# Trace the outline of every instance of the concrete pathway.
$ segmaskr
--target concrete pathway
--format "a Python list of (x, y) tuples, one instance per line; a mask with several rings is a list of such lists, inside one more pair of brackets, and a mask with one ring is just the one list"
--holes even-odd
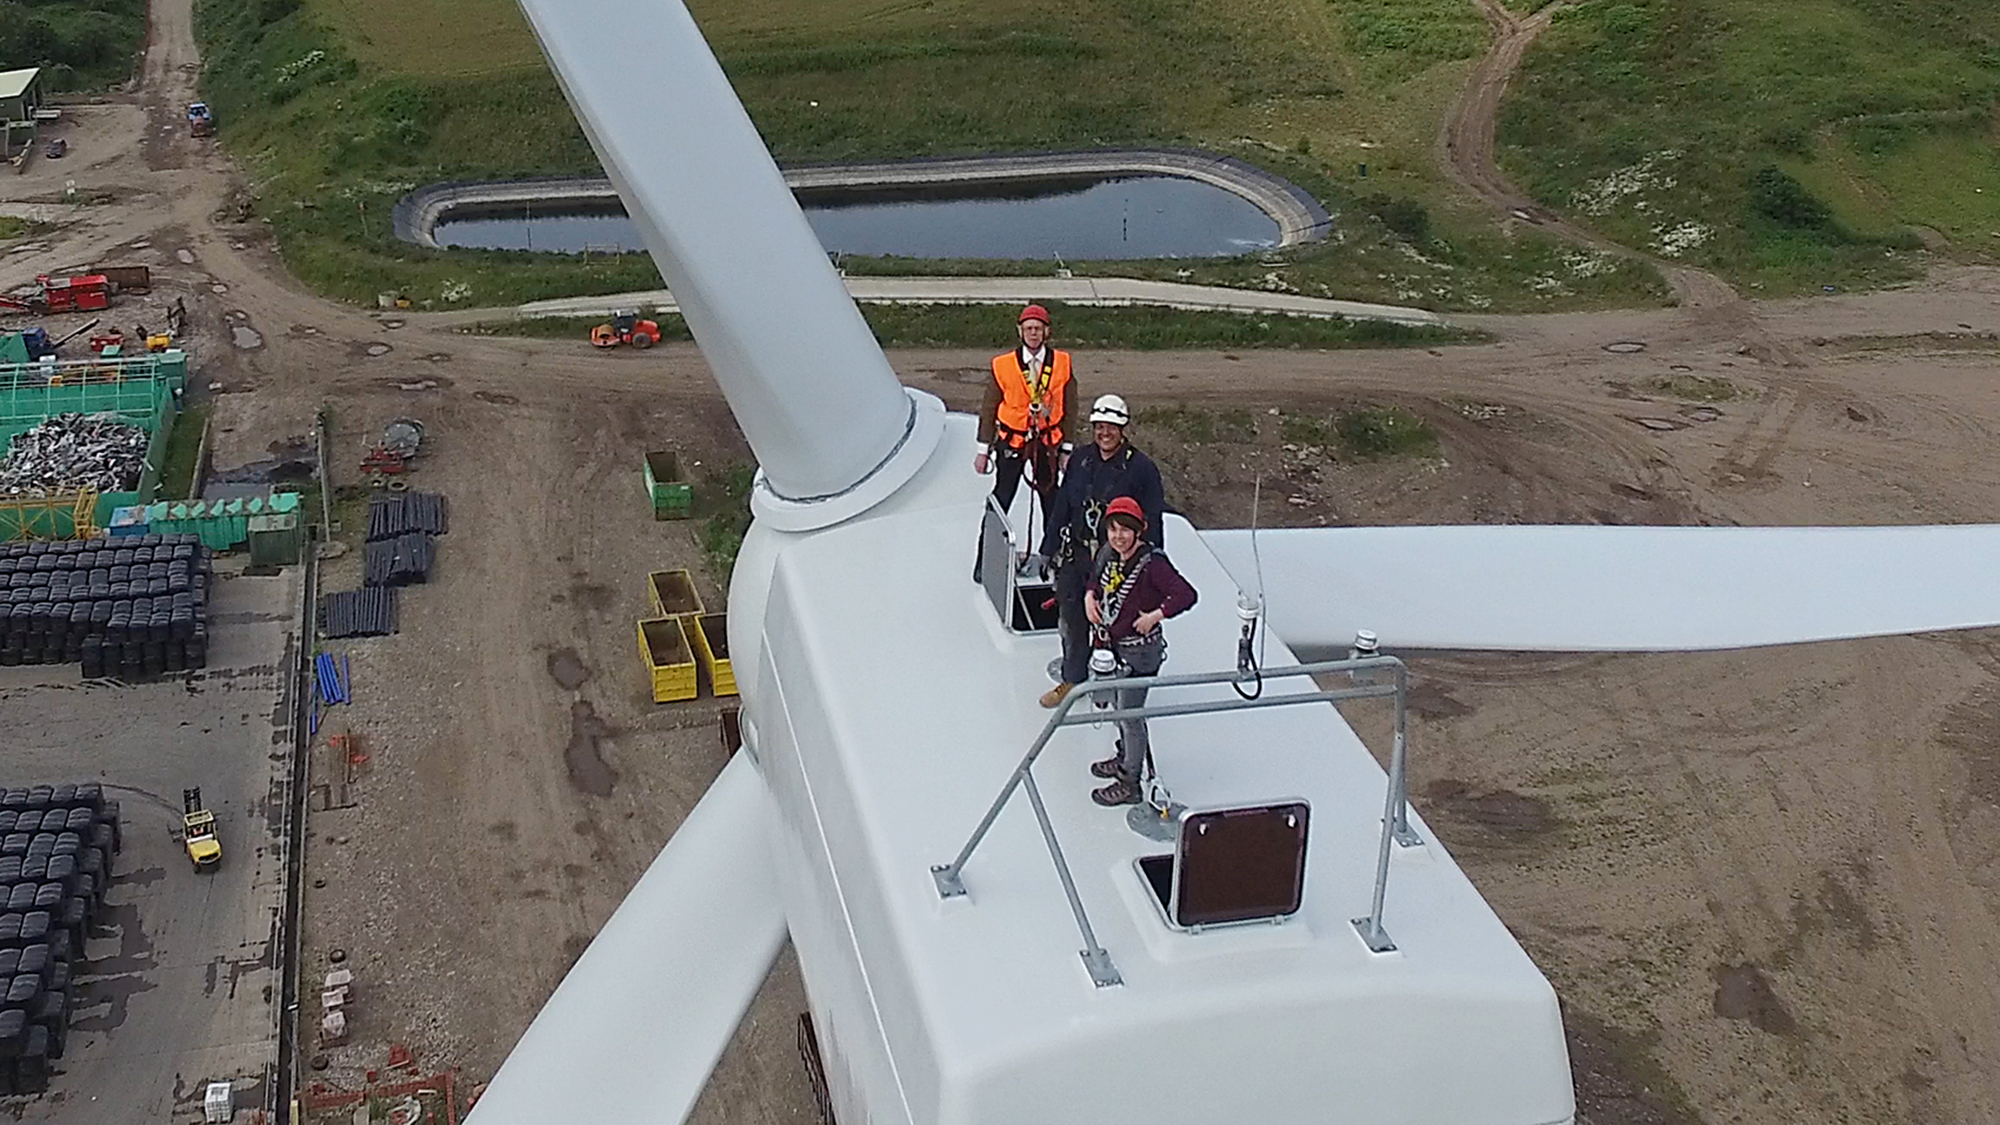
[[(845, 278), (850, 295), (861, 303), (950, 304), (1023, 304), (1036, 301), (1056, 301), (1085, 306), (1157, 306), (1190, 310), (1380, 320), (1413, 325), (1443, 325), (1447, 321), (1430, 310), (1280, 293), (1124, 278), (971, 277), (862, 277)], [(437, 315), (436, 322), (466, 322), (508, 315), (526, 318), (609, 316), (613, 309), (648, 306), (665, 313), (679, 309), (669, 290), (654, 290), (531, 302), (510, 310), (475, 310)]]

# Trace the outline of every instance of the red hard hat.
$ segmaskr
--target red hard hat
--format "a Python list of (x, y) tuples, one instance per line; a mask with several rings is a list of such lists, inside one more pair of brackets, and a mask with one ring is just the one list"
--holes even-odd
[(1145, 529), (1147, 522), (1138, 500), (1128, 496), (1120, 496), (1110, 501), (1105, 510), (1106, 519), (1119, 516), (1128, 517), (1137, 523), (1140, 529)]
[(1046, 309), (1038, 304), (1030, 304), (1023, 309), (1017, 319), (1017, 323), (1025, 322), (1032, 319), (1041, 321), (1045, 326), (1051, 324), (1051, 319)]

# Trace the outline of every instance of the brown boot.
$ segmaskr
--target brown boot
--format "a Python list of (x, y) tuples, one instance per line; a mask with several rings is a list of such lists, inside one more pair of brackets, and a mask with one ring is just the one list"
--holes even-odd
[(1039, 701), (1042, 708), (1053, 709), (1059, 706), (1074, 689), (1076, 685), (1066, 682), (1061, 682), (1042, 695)]
[(1091, 774), (1097, 778), (1109, 780), (1121, 777), (1124, 771), (1123, 756), (1123, 740), (1119, 739), (1113, 754), (1105, 759), (1093, 762), (1090, 767)]
[(1107, 785), (1092, 791), (1092, 799), (1101, 806), (1114, 807), (1139, 803), (1141, 794), (1138, 784), (1133, 780), (1120, 776)]

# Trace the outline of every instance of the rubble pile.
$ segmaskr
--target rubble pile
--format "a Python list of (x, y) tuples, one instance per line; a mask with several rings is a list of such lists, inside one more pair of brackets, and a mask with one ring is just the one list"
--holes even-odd
[(143, 470), (150, 437), (145, 429), (110, 414), (58, 414), (15, 436), (0, 463), (0, 494), (15, 496), (39, 496), (90, 488), (103, 493), (135, 490)]

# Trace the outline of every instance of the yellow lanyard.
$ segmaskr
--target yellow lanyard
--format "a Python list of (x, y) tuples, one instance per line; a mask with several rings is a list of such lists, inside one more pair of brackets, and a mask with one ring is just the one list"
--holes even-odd
[(1039, 363), (1031, 367), (1025, 356), (1021, 363), (1030, 399), (1031, 405), (1039, 405), (1052, 377), (1053, 355), (1049, 355), (1050, 362)]

